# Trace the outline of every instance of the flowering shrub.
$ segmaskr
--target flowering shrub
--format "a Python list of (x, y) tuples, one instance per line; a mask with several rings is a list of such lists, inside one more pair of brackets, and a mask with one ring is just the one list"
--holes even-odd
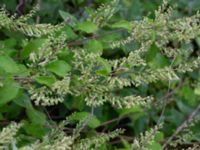
[[(153, 17), (144, 17), (139, 20), (114, 19), (120, 10), (120, 0), (114, 0), (100, 6), (95, 10), (89, 7), (85, 11), (85, 15), (80, 19), (64, 11), (59, 11), (64, 21), (56, 25), (44, 23), (33, 23), (33, 19), (40, 7), (36, 6), (26, 15), (11, 15), (4, 7), (0, 11), (0, 28), (3, 33), (0, 50), (0, 81), (1, 85), (0, 92), (0, 117), (2, 121), (2, 130), (0, 134), (0, 149), (44, 150), (49, 149), (61, 150), (110, 149), (124, 147), (128, 149), (144, 150), (155, 149), (171, 149), (188, 144), (187, 148), (198, 149), (198, 139), (191, 128), (195, 128), (199, 121), (198, 113), (200, 106), (196, 100), (199, 93), (199, 85), (193, 81), (198, 81), (197, 76), (200, 63), (200, 58), (193, 45), (194, 40), (199, 42), (200, 29), (199, 22), (200, 16), (198, 12), (192, 16), (179, 17), (174, 15), (174, 9), (165, 1), (155, 12)], [(112, 110), (117, 111), (120, 116), (113, 121), (118, 121), (122, 118), (133, 115), (133, 119), (149, 113), (157, 113), (156, 117), (152, 114), (151, 129), (144, 132), (137, 137), (126, 136), (130, 126), (144, 126), (140, 123), (132, 123), (113, 128), (107, 127), (109, 114)], [(172, 104), (176, 102), (181, 111), (187, 111), (190, 116), (186, 119), (174, 109), (168, 110), (168, 115), (165, 119), (165, 110), (168, 103)], [(170, 117), (181, 117), (176, 119), (181, 119), (174, 131), (167, 132), (169, 125)], [(192, 109), (184, 105), (177, 97), (189, 97), (192, 106), (197, 108)], [(121, 140), (117, 143), (104, 144), (113, 139)], [(190, 87), (192, 83), (195, 88), (193, 95)], [(105, 118), (98, 119), (106, 114)], [(120, 57), (120, 51), (124, 53)], [(176, 92), (177, 88), (182, 90)], [(110, 132), (109, 128), (115, 131)]]

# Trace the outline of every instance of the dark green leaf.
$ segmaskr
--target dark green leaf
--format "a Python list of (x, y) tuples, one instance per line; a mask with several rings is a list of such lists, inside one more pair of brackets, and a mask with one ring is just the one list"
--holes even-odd
[(52, 86), (52, 85), (56, 80), (57, 79), (53, 76), (35, 76), (34, 78), (38, 83), (43, 84), (48, 86)]
[(17, 97), (14, 101), (14, 103), (15, 103), (20, 106), (28, 109), (32, 109), (32, 106), (29, 96), (24, 93), (23, 94), (19, 94), (21, 95)]
[(47, 65), (47, 69), (52, 72), (60, 76), (65, 77), (70, 70), (71, 70), (71, 66), (69, 64), (62, 60), (58, 60), (54, 61)]
[(41, 138), (44, 137), (45, 133), (46, 133), (46, 129), (41, 125), (31, 123), (25, 122), (23, 128), (27, 134), (37, 138), (43, 139)]
[(35, 124), (44, 125), (46, 121), (46, 117), (45, 114), (37, 110), (32, 108), (33, 109), (26, 109), (26, 112), (28, 117), (31, 122)]
[(6, 72), (8, 73), (12, 73), (13, 74), (18, 72), (19, 70), (18, 66), (12, 58), (6, 55), (0, 55), (0, 69), (1, 69)]
[(12, 80), (8, 79), (3, 81), (3, 85), (4, 86), (0, 87), (0, 105), (1, 105), (5, 104), (14, 99), (17, 95), (20, 87), (18, 83)]
[(66, 21), (71, 27), (72, 25), (72, 27), (76, 25), (77, 21), (77, 20), (74, 16), (67, 12), (60, 10), (59, 11), (60, 16), (64, 19), (62, 20)]
[(86, 45), (85, 47), (88, 52), (95, 53), (102, 53), (103, 49), (103, 47), (101, 43), (102, 42), (100, 42), (96, 40), (90, 40)]
[[(72, 120), (76, 121), (80, 121), (84, 119), (90, 115), (88, 112), (76, 112), (73, 116)], [(89, 120), (88, 126), (91, 128), (95, 128), (99, 126), (100, 125), (100, 121), (94, 116), (93, 115), (90, 121)]]
[(100, 65), (100, 70), (99, 68), (96, 72), (96, 74), (104, 76), (107, 76), (111, 71), (111, 66), (108, 61), (102, 58), (100, 58), (97, 60), (101, 66)]
[(22, 58), (24, 59), (28, 58), (31, 52), (38, 52), (39, 48), (48, 40), (46, 39), (35, 39), (30, 42), (25, 46), (23, 51), (22, 52)]

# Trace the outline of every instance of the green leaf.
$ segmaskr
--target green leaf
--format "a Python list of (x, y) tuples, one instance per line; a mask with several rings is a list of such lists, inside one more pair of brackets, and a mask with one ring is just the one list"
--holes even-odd
[(200, 48), (200, 37), (197, 37), (196, 40), (197, 43)]
[(200, 87), (196, 87), (194, 91), (195, 94), (199, 96), (200, 94)]
[(100, 69), (99, 68), (96, 72), (97, 75), (107, 76), (111, 71), (111, 66), (108, 62), (108, 61), (102, 58), (100, 58), (97, 60), (101, 66)]
[(84, 1), (85, 0), (72, 0), (73, 4), (77, 6), (78, 5), (82, 4)]
[(15, 103), (20, 106), (28, 109), (32, 109), (32, 104), (30, 99), (29, 96), (24, 93), (23, 94), (19, 94), (21, 95), (17, 97), (14, 101), (14, 103)]
[(164, 140), (164, 133), (159, 131), (158, 130), (155, 136), (155, 141), (159, 142), (160, 141)]
[(150, 150), (163, 150), (161, 145), (158, 143), (154, 141), (150, 142), (150, 144), (148, 144), (147, 148)]
[(9, 118), (10, 119), (14, 119), (20, 115), (20, 114), (23, 110), (21, 107), (12, 102), (12, 103), (7, 104), (2, 106), (0, 110), (2, 111), (0, 112), (5, 112), (6, 114), (6, 116), (4, 116), (8, 119)]
[(72, 26), (75, 26), (78, 21), (77, 20), (74, 16), (67, 12), (60, 10), (59, 11), (60, 16), (63, 18), (64, 22), (65, 20), (70, 26), (74, 27)]
[(3, 85), (4, 86), (0, 87), (0, 105), (1, 105), (5, 104), (14, 99), (17, 95), (19, 91), (19, 87), (20, 87), (18, 83), (12, 80), (8, 79), (6, 80), (4, 80)]
[(27, 67), (26, 69), (26, 66), (22, 64), (18, 64), (19, 71), (18, 71), (17, 75), (22, 76), (24, 76), (25, 77), (30, 75), (30, 71)]
[(46, 69), (60, 76), (65, 77), (70, 70), (71, 70), (71, 66), (69, 64), (62, 60), (57, 60), (52, 62), (46, 66), (48, 68)]
[(38, 83), (46, 85), (50, 87), (56, 80), (57, 79), (53, 76), (36, 76), (32, 79), (35, 79)]
[(44, 125), (46, 121), (46, 117), (45, 114), (37, 110), (32, 108), (33, 109), (26, 109), (26, 113), (30, 121), (35, 124)]
[(146, 55), (146, 61), (148, 62), (152, 61), (156, 56), (158, 52), (159, 54), (159, 48), (154, 44), (153, 44), (148, 51)]
[(0, 55), (0, 69), (1, 69), (7, 73), (15, 74), (16, 73), (19, 71), (18, 65), (16, 63), (12, 58), (6, 55)]
[(28, 58), (31, 52), (38, 52), (39, 48), (48, 40), (46, 39), (35, 39), (30, 42), (25, 46), (23, 51), (22, 52), (22, 58), (24, 59)]
[(77, 38), (79, 36), (76, 34), (75, 33), (70, 26), (67, 26), (63, 27), (61, 31), (59, 32), (64, 33), (67, 35), (67, 39), (69, 40), (73, 40)]
[[(86, 112), (76, 112), (73, 116), (72, 120), (75, 121), (80, 121), (84, 119), (90, 115), (90, 113)], [(91, 128), (96, 128), (100, 125), (100, 121), (95, 117), (97, 116), (92, 116), (91, 120), (89, 121), (88, 126)]]
[(176, 100), (176, 102), (177, 106), (182, 113), (187, 115), (188, 114), (192, 111), (192, 108), (190, 107), (189, 106), (187, 103), (182, 100)]
[(195, 106), (197, 102), (196, 100), (197, 96), (195, 95), (194, 91), (190, 86), (188, 83), (187, 85), (183, 86), (180, 91), (179, 91), (181, 95), (187, 103), (188, 104), (191, 106)]
[(147, 61), (150, 67), (154, 69), (161, 68), (162, 68), (168, 65), (169, 64), (168, 59), (159, 52), (159, 48), (154, 44), (153, 44), (147, 53), (146, 58)]
[(88, 33), (92, 33), (98, 30), (98, 28), (94, 23), (90, 22), (86, 21), (88, 22), (84, 22), (77, 24), (76, 29), (80, 31), (82, 31)]
[(109, 49), (109, 51), (108, 52), (112, 51), (111, 52), (113, 51), (113, 53), (116, 52), (116, 48), (115, 50), (110, 49), (112, 47), (110, 43), (113, 43), (111, 42), (119, 40), (123, 37), (119, 34), (114, 32), (115, 33), (104, 35), (106, 36), (100, 37), (97, 39), (102, 42), (103, 46), (105, 49)]
[(85, 49), (89, 52), (94, 53), (102, 53), (103, 49), (103, 47), (101, 43), (102, 42), (100, 42), (96, 40), (91, 40), (85, 45)]
[(46, 132), (46, 129), (41, 125), (31, 123), (25, 122), (23, 126), (23, 128), (27, 134), (32, 136), (38, 138), (42, 139), (44, 136)]
[(171, 109), (166, 111), (166, 116), (165, 117), (166, 121), (173, 125), (177, 125), (176, 126), (180, 125), (180, 122), (181, 124), (184, 120), (185, 115), (179, 111), (173, 108), (171, 108)]
[[(125, 148), (128, 150), (131, 150), (131, 146), (132, 147), (130, 143), (122, 137), (120, 137), (121, 140), (124, 147)], [(125, 149), (124, 148), (124, 150), (125, 150)]]
[(121, 20), (121, 21), (115, 23), (110, 26), (113, 28), (122, 28), (126, 29), (130, 31), (132, 29), (132, 25), (131, 22), (129, 22), (125, 20)]
[(0, 113), (0, 120), (3, 120), (4, 118), (5, 117), (1, 114), (3, 113)]
[(17, 42), (16, 39), (12, 38), (11, 38), (4, 40), (4, 46), (6, 46), (8, 48), (14, 48), (15, 47)]
[(120, 116), (124, 116), (128, 114), (139, 113), (143, 113), (143, 109), (141, 107), (137, 106), (134, 107), (126, 109), (125, 108), (121, 109), (118, 109), (117, 112), (118, 112)]

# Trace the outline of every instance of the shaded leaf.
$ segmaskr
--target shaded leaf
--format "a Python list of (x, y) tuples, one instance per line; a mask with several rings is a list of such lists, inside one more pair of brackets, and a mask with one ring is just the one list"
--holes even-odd
[(49, 86), (51, 86), (56, 80), (57, 79), (53, 76), (35, 76), (34, 78), (38, 83), (43, 84)]
[(77, 21), (77, 20), (74, 16), (69, 13), (65, 11), (59, 10), (59, 12), (60, 16), (64, 19), (63, 20), (67, 22), (67, 24), (68, 24), (73, 27), (74, 26), (76, 25)]
[(0, 69), (1, 69), (6, 72), (9, 73), (13, 74), (18, 72), (19, 70), (18, 66), (14, 60), (10, 57), (6, 55), (0, 55)]
[(37, 110), (32, 108), (33, 109), (26, 109), (26, 113), (30, 121), (35, 124), (44, 125), (46, 121), (46, 117), (45, 114)]
[(12, 80), (8, 79), (3, 82), (3, 86), (1, 87), (0, 88), (0, 105), (1, 105), (5, 104), (14, 99), (17, 95), (19, 91), (19, 87), (20, 87), (18, 83)]
[(100, 42), (96, 40), (90, 40), (86, 45), (85, 47), (88, 52), (95, 53), (102, 53), (103, 49), (103, 47), (101, 43), (102, 42)]
[[(72, 120), (76, 121), (80, 121), (83, 120), (91, 114), (87, 112), (76, 112), (73, 116)], [(90, 121), (89, 120), (88, 126), (91, 128), (95, 128), (99, 126), (100, 125), (100, 121), (94, 116), (93, 115)]]
[(60, 76), (61, 76), (65, 77), (70, 70), (71, 70), (71, 66), (69, 64), (62, 60), (57, 60), (55, 61), (54, 61), (47, 65), (46, 69), (47, 67), (47, 71), (48, 70)]

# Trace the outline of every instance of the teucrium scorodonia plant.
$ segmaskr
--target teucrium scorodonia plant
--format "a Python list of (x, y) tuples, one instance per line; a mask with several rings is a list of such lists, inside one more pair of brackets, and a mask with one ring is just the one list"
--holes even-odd
[[(191, 41), (200, 35), (200, 30), (199, 21), (200, 17), (199, 13), (191, 17), (173, 18), (173, 9), (164, 1), (163, 5), (156, 10), (154, 20), (146, 17), (138, 21), (123, 21), (115, 22), (111, 21), (113, 16), (118, 10), (119, 0), (114, 0), (109, 3), (101, 6), (95, 12), (90, 12), (86, 18), (79, 21), (74, 18), (74, 22), (69, 25), (67, 21), (58, 25), (44, 24), (30, 24), (26, 22), (34, 16), (36, 8), (28, 14), (20, 17), (10, 16), (6, 10), (2, 8), (0, 12), (0, 28), (9, 32), (19, 32), (26, 37), (22, 42), (22, 51), (17, 51), (15, 56), (12, 55), (5, 51), (0, 51), (0, 76), (1, 80), (0, 97), (0, 105), (4, 105), (16, 99), (21, 94), (32, 102), (14, 102), (25, 107), (27, 115), (31, 121), (39, 120), (39, 126), (48, 126), (48, 119), (43, 113), (35, 108), (41, 105), (40, 109), (50, 106), (55, 106), (68, 101), (67, 96), (75, 98), (82, 97), (86, 105), (94, 109), (108, 103), (115, 108), (131, 108), (136, 107), (145, 108), (149, 108), (153, 105), (158, 105), (155, 96), (150, 94), (142, 95), (135, 93), (121, 94), (121, 91), (130, 88), (136, 88), (140, 86), (158, 82), (162, 82), (167, 85), (170, 82), (178, 83), (183, 73), (190, 72), (198, 68), (200, 64), (200, 60), (199, 56), (189, 57), (193, 50), (185, 48), (191, 44)], [(17, 147), (21, 150), (52, 149), (58, 150), (79, 149), (96, 149), (103, 143), (123, 133), (123, 129), (118, 129), (110, 133), (99, 133), (95, 136), (83, 138), (80, 138), (80, 133), (89, 121), (84, 118), (75, 128), (72, 134), (66, 134), (63, 129), (73, 120), (73, 115), (59, 125), (55, 125), (55, 128), (49, 130), (41, 140), (35, 140), (26, 144), (18, 144), (22, 135), (17, 133), (20, 127), (27, 123), (12, 124), (2, 130), (0, 134), (0, 148), (10, 148)], [(148, 145), (153, 140), (158, 128), (156, 127), (135, 140), (132, 145), (132, 149), (148, 149)], [(130, 52), (124, 57), (113, 59), (108, 59), (104, 56), (104, 52), (109, 50), (122, 49), (132, 43), (138, 44), (137, 48), (130, 48)], [(160, 64), (151, 60), (148, 56), (151, 52), (152, 46), (158, 50), (159, 57), (166, 60), (166, 63)], [(115, 33), (121, 34), (121, 32), (125, 32), (126, 36), (120, 36), (120, 38), (107, 41), (103, 39), (104, 35)], [(107, 28), (111, 29), (111, 33), (107, 33)], [(74, 32), (78, 34), (77, 38)]]

